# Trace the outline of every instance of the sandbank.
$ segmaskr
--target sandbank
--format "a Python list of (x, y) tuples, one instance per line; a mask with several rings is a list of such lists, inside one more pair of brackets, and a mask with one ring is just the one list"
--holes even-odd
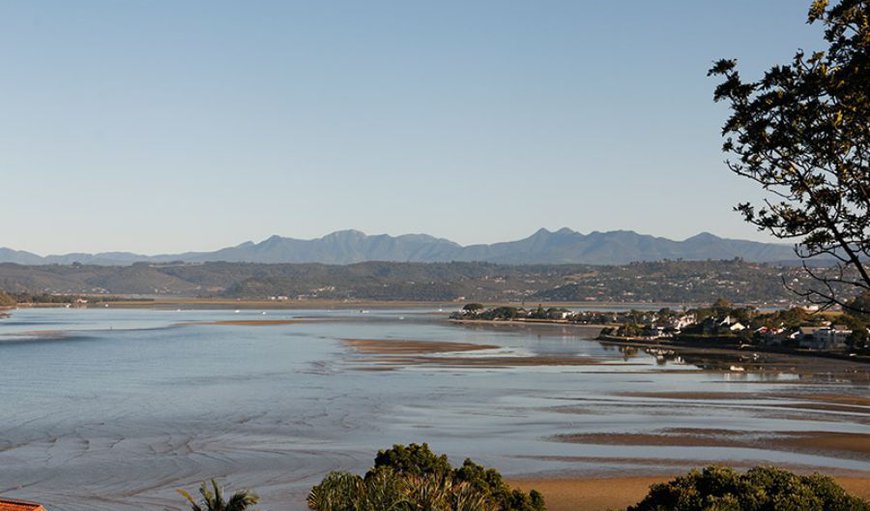
[[(470, 352), (485, 350), (498, 349), (499, 346), (446, 341), (396, 340), (383, 339), (343, 339), (343, 343), (359, 354), (370, 355), (364, 360), (375, 364), (414, 365), (436, 365), (442, 367), (458, 367), (499, 368), (529, 366), (581, 366), (600, 365), (612, 361), (612, 359), (602, 358), (567, 356), (514, 356), (497, 354), (481, 356), (436, 356), (440, 354)], [(619, 366), (639, 365), (620, 362)]]
[(363, 354), (394, 355), (414, 355), (472, 351), (497, 348), (498, 346), (444, 341), (400, 340), (378, 339), (342, 339), (343, 343), (357, 352)]
[(184, 326), (191, 325), (206, 325), (229, 326), (271, 326), (297, 324), (308, 320), (290, 319), (285, 320), (230, 320), (218, 321), (196, 322), (188, 322), (179, 324)]
[(791, 431), (751, 431), (702, 428), (667, 428), (655, 433), (584, 433), (555, 435), (554, 440), (573, 443), (607, 445), (705, 447), (755, 448), (785, 451), (792, 451), (839, 456), (847, 456), (865, 459), (870, 455), (870, 434), (818, 431), (795, 432)]

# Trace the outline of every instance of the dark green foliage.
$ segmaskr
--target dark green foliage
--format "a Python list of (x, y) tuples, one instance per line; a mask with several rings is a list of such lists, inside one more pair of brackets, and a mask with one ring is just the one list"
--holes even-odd
[(259, 497), (249, 490), (240, 490), (233, 494), (228, 501), (224, 500), (222, 489), (213, 478), (210, 483), (204, 482), (200, 486), (199, 491), (201, 498), (199, 502), (186, 490), (180, 489), (178, 491), (189, 503), (192, 511), (244, 511), (255, 504), (259, 501)]
[(501, 509), (505, 510), (526, 511), (536, 511), (545, 509), (542, 495), (534, 489), (528, 494), (519, 490), (513, 490), (504, 482), (500, 473), (494, 469), (489, 469), (475, 463), (471, 459), (466, 459), (461, 467), (455, 470), (453, 474), (454, 481), (466, 482), (478, 492), (492, 497)]
[(870, 291), (870, 269), (866, 266), (870, 253), (870, 124), (870, 0), (842, 0), (832, 8), (826, 0), (814, 0), (809, 12), (808, 23), (822, 22), (828, 49), (807, 55), (801, 49), (788, 64), (771, 67), (759, 81), (744, 81), (738, 72), (736, 60), (719, 60), (708, 73), (724, 79), (715, 89), (714, 100), (728, 102), (732, 113), (723, 128), (723, 150), (736, 158), (727, 162), (731, 172), (754, 181), (771, 196), (758, 206), (743, 202), (736, 207), (746, 221), (778, 238), (798, 240), (794, 252), (804, 260), (826, 258), (835, 262), (837, 271), (824, 273), (805, 265), (805, 272), (814, 279), (809, 286), (802, 287), (786, 284), (800, 295), (815, 303), (848, 307), (850, 298), (863, 291)]
[(521, 311), (524, 315), (525, 311), (519, 308), (510, 306), (502, 306), (479, 313), (477, 317), (487, 320), (506, 320), (515, 319), (521, 315)]
[(648, 495), (637, 505), (628, 507), (628, 511), (870, 511), (870, 504), (856, 497), (850, 496), (830, 478), (822, 475), (800, 476), (776, 467), (756, 467), (744, 473), (739, 473), (729, 467), (712, 466), (693, 471), (672, 481), (652, 486)]
[(375, 460), (375, 466), (362, 477), (344, 472), (333, 472), (327, 475), (321, 483), (313, 488), (308, 498), (309, 508), (316, 511), (415, 511), (419, 510), (440, 511), (545, 511), (543, 497), (534, 490), (527, 494), (506, 485), (498, 471), (486, 468), (467, 459), (460, 468), (454, 469), (444, 455), (437, 455), (425, 444), (395, 445), (389, 449), (379, 451)]
[(407, 446), (396, 444), (392, 448), (379, 451), (376, 456), (374, 466), (375, 470), (382, 467), (390, 468), (398, 474), (419, 476), (428, 475), (443, 476), (452, 472), (452, 468), (446, 455), (437, 455), (431, 451), (427, 443), (419, 444), (413, 443)]

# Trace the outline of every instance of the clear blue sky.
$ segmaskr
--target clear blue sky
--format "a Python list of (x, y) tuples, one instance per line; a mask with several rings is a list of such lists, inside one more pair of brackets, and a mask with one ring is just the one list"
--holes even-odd
[(580, 231), (627, 229), (680, 240), (704, 230), (728, 237), (768, 240), (731, 211), (735, 203), (761, 194), (724, 168), (719, 132), (728, 111), (711, 101), (715, 80), (705, 77), (713, 59), (738, 56), (745, 75), (754, 77), (769, 66), (789, 59), (796, 48), (821, 49), (820, 28), (804, 24), (809, 0), (663, 1), (342, 1), (11, 1), (0, 2), (0, 200), (5, 210), (0, 245), (44, 254), (77, 251), (127, 250), (148, 253), (214, 249), (275, 234), (310, 239), (345, 227), (376, 233), (426, 232), (465, 244), (519, 239), (542, 227), (568, 227)]

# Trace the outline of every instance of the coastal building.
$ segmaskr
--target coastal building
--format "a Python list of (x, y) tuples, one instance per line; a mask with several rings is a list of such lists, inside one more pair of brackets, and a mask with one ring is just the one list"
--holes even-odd
[(717, 318), (711, 317), (704, 320), (701, 325), (702, 325), (703, 333), (707, 335), (727, 335), (745, 330), (747, 327), (729, 315), (722, 318)]
[(799, 347), (804, 348), (822, 350), (838, 350), (846, 348), (846, 341), (853, 331), (842, 325), (833, 325), (835, 326), (813, 327), (801, 327), (798, 339)]
[(689, 314), (685, 314), (678, 317), (673, 320), (670, 326), (677, 330), (681, 330), (696, 323), (697, 323), (697, 317), (693, 312)]
[(769, 346), (780, 346), (787, 340), (795, 338), (785, 329), (781, 327), (775, 328), (771, 328), (763, 326), (755, 330), (756, 337), (760, 339), (763, 344)]
[(747, 327), (738, 321), (728, 325), (729, 330), (733, 332), (737, 332), (745, 330)]
[(46, 511), (42, 505), (35, 503), (23, 501), (0, 498), (0, 511)]

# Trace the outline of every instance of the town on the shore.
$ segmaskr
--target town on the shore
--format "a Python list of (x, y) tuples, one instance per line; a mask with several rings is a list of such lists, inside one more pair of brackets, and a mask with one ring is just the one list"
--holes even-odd
[[(778, 351), (812, 352), (866, 358), (870, 353), (870, 317), (859, 313), (824, 311), (812, 306), (802, 306), (781, 310), (762, 311), (752, 306), (733, 304), (723, 298), (708, 306), (674, 309), (666, 307), (653, 311), (632, 310), (616, 312), (596, 310), (573, 310), (563, 307), (546, 307), (529, 308), (510, 306), (487, 307), (479, 303), (469, 303), (449, 317), (454, 321), (469, 321), (568, 324), (601, 326), (600, 340), (647, 343), (651, 342), (735, 348), (765, 348)], [(862, 296), (855, 299), (867, 301), (870, 297)]]

